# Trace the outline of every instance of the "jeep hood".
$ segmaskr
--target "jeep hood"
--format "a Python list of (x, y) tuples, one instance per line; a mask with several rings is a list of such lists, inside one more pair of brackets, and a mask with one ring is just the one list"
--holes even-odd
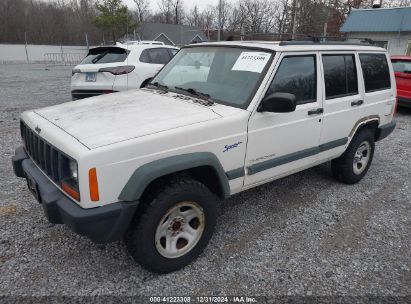
[(164, 94), (157, 91), (138, 90), (105, 95), (79, 100), (37, 110), (34, 112), (49, 121), (75, 138), (85, 146), (91, 149), (131, 139), (206, 121), (219, 118), (222, 116), (214, 112), (212, 108), (196, 103), (189, 99), (185, 100), (172, 93)]

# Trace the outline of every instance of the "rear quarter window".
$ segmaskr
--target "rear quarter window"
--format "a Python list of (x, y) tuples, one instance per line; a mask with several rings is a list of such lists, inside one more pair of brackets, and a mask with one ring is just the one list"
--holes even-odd
[(387, 59), (385, 54), (359, 54), (364, 79), (365, 89), (366, 92), (370, 92), (387, 89), (391, 88), (390, 76), (388, 64)]

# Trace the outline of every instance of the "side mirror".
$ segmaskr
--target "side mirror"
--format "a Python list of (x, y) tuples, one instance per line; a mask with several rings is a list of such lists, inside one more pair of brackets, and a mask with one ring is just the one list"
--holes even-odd
[(269, 95), (264, 98), (261, 103), (258, 110), (260, 112), (267, 112), (284, 113), (291, 112), (295, 111), (296, 107), (296, 97), (294, 94), (277, 92)]

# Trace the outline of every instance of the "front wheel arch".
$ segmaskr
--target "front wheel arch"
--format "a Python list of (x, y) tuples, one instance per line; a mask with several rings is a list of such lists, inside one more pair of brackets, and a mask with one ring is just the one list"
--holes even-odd
[[(118, 198), (123, 201), (138, 201), (150, 186), (157, 181), (172, 175), (184, 172), (189, 174), (198, 180), (195, 176), (200, 172), (208, 172), (214, 181), (213, 184), (200, 180), (204, 184), (217, 195), (221, 198), (228, 198), (230, 195), (230, 188), (227, 176), (221, 164), (216, 156), (210, 152), (198, 152), (166, 157), (168, 158), (159, 159), (143, 165), (135, 170), (122, 190)], [(205, 171), (200, 171), (202, 167)]]

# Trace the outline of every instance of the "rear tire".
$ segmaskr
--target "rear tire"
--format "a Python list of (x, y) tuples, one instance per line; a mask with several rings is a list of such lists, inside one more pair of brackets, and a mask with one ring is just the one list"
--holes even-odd
[(166, 184), (162, 190), (147, 196), (152, 197), (143, 210), (141, 215), (135, 218), (125, 236), (125, 240), (128, 251), (136, 262), (151, 271), (159, 273), (168, 273), (182, 268), (197, 258), (202, 252), (208, 243), (213, 233), (217, 217), (216, 206), (217, 198), (204, 184), (187, 177), (180, 177)]
[(374, 135), (370, 129), (362, 129), (353, 138), (347, 149), (339, 158), (335, 159), (331, 162), (331, 166), (333, 175), (337, 180), (347, 184), (354, 184), (360, 181), (366, 174), (371, 164), (373, 157), (375, 148)]

